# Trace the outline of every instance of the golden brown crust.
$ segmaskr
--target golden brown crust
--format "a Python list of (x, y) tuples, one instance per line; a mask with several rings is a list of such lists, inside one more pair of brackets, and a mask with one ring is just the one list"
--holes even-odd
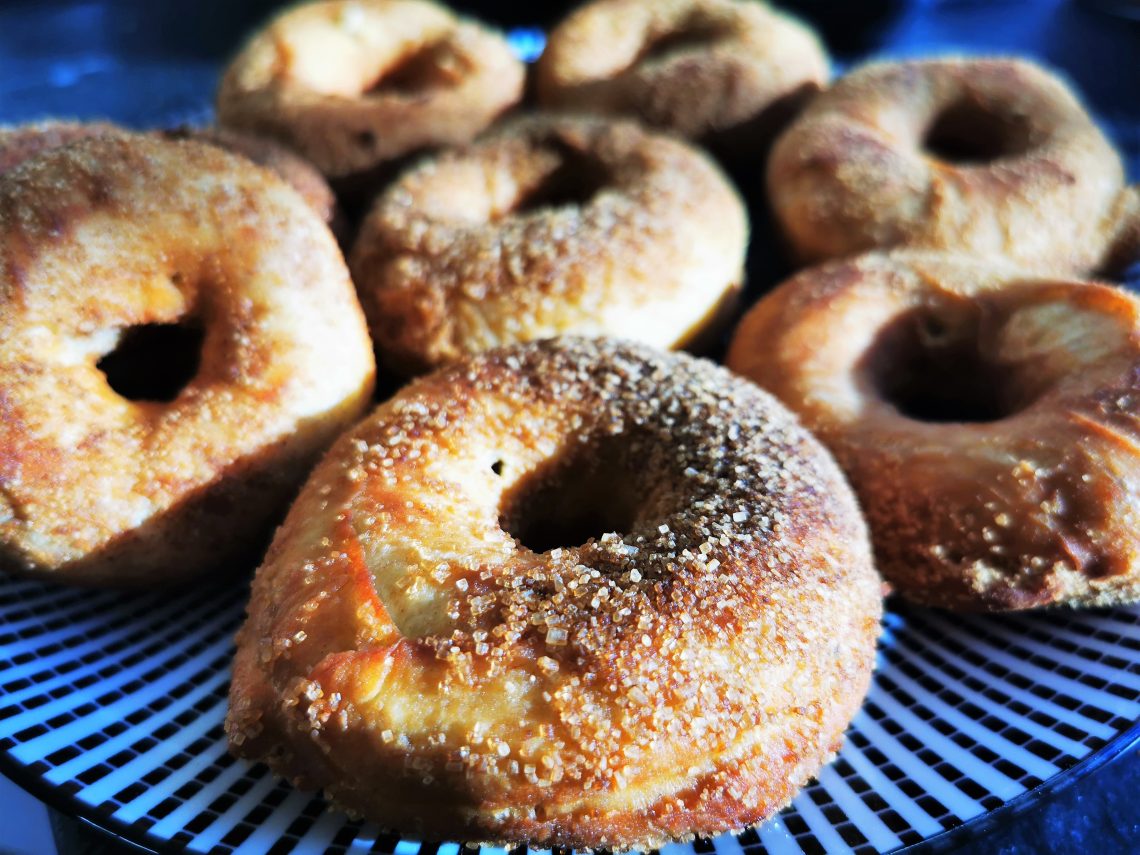
[(274, 173), (297, 191), (322, 220), (331, 227), (338, 222), (340, 216), (335, 195), (322, 175), (313, 164), (281, 143), (268, 138), (227, 128), (210, 127), (206, 128), (179, 128), (166, 131), (165, 135), (173, 139), (190, 139), (214, 145), (244, 157)]
[(84, 122), (54, 119), (50, 119), (27, 124), (0, 126), (0, 175), (13, 169), (22, 163), (48, 150), (60, 147), (82, 139), (110, 134), (125, 133), (125, 130), (109, 122)]
[[(193, 139), (214, 145), (244, 157), (273, 172), (295, 189), (330, 227), (339, 217), (335, 196), (320, 172), (303, 158), (281, 144), (266, 138), (222, 128), (194, 128), (184, 127), (160, 132), (169, 139)], [(74, 122), (62, 120), (47, 120), (37, 123), (4, 127), (0, 125), (0, 174), (9, 171), (25, 161), (46, 151), (66, 145), (81, 139), (112, 134), (130, 134), (129, 130), (107, 122)]]
[(1128, 269), (1140, 262), (1140, 185), (1133, 185), (1124, 189), (1118, 198), (1112, 215), (1108, 218), (1111, 224), (1109, 248), (1096, 274), (1115, 278), (1124, 275)]
[[(711, 363), (608, 340), (564, 338), (500, 349), (455, 364), (412, 384), (338, 442), (304, 489), (255, 579), (247, 623), (240, 632), (227, 727), (231, 748), (387, 827), (426, 837), (623, 848), (745, 827), (780, 809), (835, 751), (869, 684), (881, 605), (865, 530), (849, 490), (828, 455), (773, 398)], [(589, 503), (624, 507), (623, 533), (611, 530), (580, 545), (534, 552), (509, 534), (549, 507), (579, 508)]]
[(831, 448), (856, 489), (873, 534), (879, 569), (898, 593), (920, 603), (963, 610), (1001, 610), (1060, 604), (1105, 606), (1140, 598), (1140, 305), (1131, 295), (1105, 285), (1045, 279), (1008, 264), (964, 257), (903, 251), (822, 265), (789, 280), (748, 313), (734, 336), (728, 366), (774, 392)]
[(366, 172), (383, 163), (425, 148), (468, 142), (521, 98), (525, 71), (500, 34), (426, 0), (319, 0), (287, 9), (251, 38), (226, 71), (216, 99), (219, 124), (280, 139), (306, 156), (327, 175), (338, 178)]
[(739, 147), (769, 139), (773, 129), (806, 96), (819, 90), (828, 80), (828, 61), (818, 37), (800, 21), (753, 0), (596, 0), (577, 9), (550, 34), (545, 50), (536, 65), (536, 91), (543, 106), (636, 117), (649, 125), (712, 144)]
[(720, 315), (719, 307), (734, 297), (742, 282), (748, 227), (744, 204), (710, 159), (680, 141), (646, 132), (634, 123), (582, 118), (538, 117), (511, 123), (467, 148), (442, 155), (410, 171), (380, 197), (361, 228), (349, 261), (377, 345), (387, 364), (402, 372), (417, 372), (465, 354), (499, 345), (560, 334), (619, 335), (665, 348), (685, 346)]
[[(216, 569), (261, 536), (319, 451), (367, 405), (374, 371), (370, 345), (342, 258), (327, 229), (292, 190), (270, 173), (211, 146), (140, 135), (117, 135), (92, 138), (47, 151), (0, 178), (0, 566), (79, 583), (156, 585)], [(128, 330), (144, 325), (181, 323), (203, 330), (197, 372), (170, 403), (127, 398), (115, 391), (98, 364)]]
[(846, 76), (812, 102), (776, 143), (768, 165), (768, 190), (777, 219), (796, 257), (805, 262), (854, 254), (869, 249), (901, 246), (1004, 256), (1037, 269), (1084, 273), (1098, 266), (1109, 245), (1112, 207), (1123, 185), (1123, 168), (1119, 157), (1063, 82), (1031, 63), (1012, 59), (938, 59), (868, 64)]

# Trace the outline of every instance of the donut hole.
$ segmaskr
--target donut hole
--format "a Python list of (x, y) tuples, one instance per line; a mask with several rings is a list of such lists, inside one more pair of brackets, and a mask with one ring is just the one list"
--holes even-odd
[(169, 402), (175, 400), (197, 375), (200, 366), (204, 336), (204, 329), (192, 319), (178, 323), (164, 324), (144, 324), (130, 327), (122, 331), (116, 347), (98, 361), (97, 367), (105, 375), (108, 385), (120, 396), (130, 401)]
[(603, 449), (592, 446), (566, 460), (553, 462), (528, 474), (505, 494), (500, 509), (500, 526), (523, 546), (539, 554), (558, 548), (578, 547), (609, 532), (626, 533), (632, 529), (646, 497), (638, 488), (638, 480), (623, 462), (629, 456), (620, 456), (617, 448)]
[(643, 46), (637, 60), (637, 64), (663, 61), (682, 53), (706, 50), (731, 35), (730, 29), (723, 23), (698, 19), (684, 22), (677, 27), (649, 38)]
[(865, 361), (864, 367), (877, 394), (904, 416), (915, 421), (934, 423), (990, 423), (1009, 417), (1028, 405), (1023, 384), (1017, 382), (1011, 369), (989, 358), (983, 342), (981, 313), (942, 312), (932, 309), (917, 309), (902, 315), (880, 332)]
[(535, 183), (520, 188), (520, 192), (510, 207), (502, 215), (525, 215), (560, 207), (588, 205), (612, 180), (609, 170), (595, 157), (558, 141), (552, 141), (541, 147), (549, 154), (553, 154), (556, 165)]
[(461, 80), (463, 75), (460, 60), (447, 40), (425, 44), (399, 57), (397, 61), (384, 69), (378, 78), (365, 87), (362, 95), (412, 95), (432, 90), (455, 87)]
[(966, 165), (987, 163), (1004, 158), (1022, 154), (1030, 148), (1030, 128), (1025, 117), (996, 112), (985, 105), (965, 100), (952, 103), (935, 115), (922, 137), (922, 147), (929, 155), (948, 163)]

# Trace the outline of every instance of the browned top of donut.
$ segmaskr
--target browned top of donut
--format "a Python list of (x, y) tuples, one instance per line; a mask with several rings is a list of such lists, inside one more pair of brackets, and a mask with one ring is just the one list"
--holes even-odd
[(251, 37), (227, 69), (218, 93), (217, 107), (220, 124), (278, 137), (313, 161), (327, 175), (338, 177), (364, 172), (381, 163), (423, 148), (467, 142), (521, 97), (525, 71), (500, 34), (429, 0), (318, 0), (287, 8)]
[[(241, 751), (257, 758), (273, 748), (279, 770), (325, 787), (337, 800), (384, 822), (427, 834), (622, 847), (700, 831), (744, 826), (784, 803), (835, 745), (866, 684), (880, 600), (859, 515), (838, 471), (815, 441), (772, 398), (709, 363), (606, 340), (559, 339), (493, 351), (416, 381), (339, 442), (307, 486), (257, 575), (248, 623), (241, 634), (229, 733)], [(581, 512), (583, 505), (604, 509), (596, 536), (535, 552), (528, 520)]]
[[(171, 139), (194, 139), (212, 144), (247, 158), (280, 176), (302, 196), (326, 223), (332, 223), (338, 214), (335, 196), (320, 172), (303, 158), (283, 145), (270, 139), (227, 129), (183, 127), (159, 132)], [(0, 174), (9, 171), (25, 161), (44, 152), (79, 140), (97, 136), (133, 133), (127, 129), (108, 122), (74, 122), (62, 120), (47, 120), (30, 124), (0, 127)]]
[(816, 35), (802, 23), (759, 2), (732, 0), (597, 0), (579, 7), (551, 33), (536, 67), (537, 92), (546, 106), (636, 116), (651, 125), (666, 128), (688, 137), (715, 137), (729, 133), (759, 132), (770, 112), (825, 84), (828, 78), (828, 60)]
[[(175, 577), (206, 542), (218, 547), (209, 521), (234, 515), (225, 502), (246, 496), (251, 518), (267, 513), (254, 500), (296, 477), (297, 467), (368, 397), (373, 369), (369, 343), (341, 255), (327, 229), (292, 189), (268, 172), (212, 146), (117, 133), (88, 139), (43, 153), (0, 178), (0, 424), (0, 559), (31, 570), (83, 564), (81, 577), (142, 581), (155, 571), (147, 562), (169, 539), (182, 544), (165, 569)], [(117, 391), (99, 362), (135, 330), (182, 329), (195, 340), (192, 373), (170, 401)], [(174, 510), (203, 505), (172, 526)], [(226, 493), (232, 483), (251, 485), (251, 494)], [(132, 551), (132, 560), (114, 564), (120, 549)]]
[(46, 120), (44, 121), (20, 125), (0, 126), (0, 174), (7, 172), (29, 159), (45, 151), (88, 137), (125, 132), (120, 128), (108, 122), (84, 122), (60, 120)]
[(183, 139), (193, 139), (215, 145), (246, 158), (276, 174), (297, 191), (321, 218), (327, 223), (332, 223), (337, 215), (337, 204), (335, 195), (319, 171), (313, 164), (281, 143), (271, 139), (226, 128), (179, 128), (165, 132), (170, 138)]
[(855, 486), (875, 536), (880, 567), (891, 582), (913, 600), (964, 609), (1020, 608), (1057, 603), (1106, 605), (1140, 596), (1140, 301), (1107, 285), (1047, 279), (1006, 263), (928, 253), (898, 252), (829, 264), (801, 273), (760, 302), (742, 321), (727, 359), (732, 368), (760, 382), (800, 414), (835, 454)]
[(350, 259), (354, 277), (380, 347), (395, 366), (413, 371), (495, 345), (567, 332), (620, 334), (664, 347), (674, 346), (741, 277), (748, 225), (742, 201), (716, 166), (695, 148), (669, 137), (647, 132), (635, 123), (574, 117), (540, 116), (510, 123), (468, 147), (443, 154), (408, 172), (380, 197), (361, 228)]
[(1045, 70), (1025, 60), (944, 58), (866, 64), (817, 97), (777, 142), (768, 165), (768, 185), (775, 212), (797, 255), (807, 261), (852, 254), (866, 249), (905, 246), (1003, 256), (1035, 268), (1086, 271), (1099, 262), (1107, 247), (1110, 214), (1124, 180), (1121, 160), (1065, 83)]

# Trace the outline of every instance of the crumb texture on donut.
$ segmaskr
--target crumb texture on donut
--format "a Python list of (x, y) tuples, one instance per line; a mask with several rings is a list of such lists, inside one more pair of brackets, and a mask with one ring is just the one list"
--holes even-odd
[(578, 118), (537, 117), (508, 124), (467, 148), (446, 153), (408, 172), (380, 197), (361, 228), (349, 260), (378, 348), (389, 365), (405, 373), (420, 371), (462, 355), (501, 345), (565, 333), (619, 335), (665, 348), (684, 346), (718, 323), (742, 283), (749, 224), (742, 200), (710, 159), (678, 140), (644, 131), (634, 123)]
[(336, 198), (328, 183), (314, 165), (286, 146), (272, 139), (228, 128), (214, 127), (191, 128), (185, 127), (165, 131), (166, 136), (176, 139), (191, 139), (214, 145), (246, 158), (276, 174), (297, 191), (323, 221), (331, 225), (338, 222), (339, 214)]
[[(215, 145), (246, 158), (278, 175), (297, 191), (326, 223), (333, 223), (338, 217), (336, 198), (320, 172), (303, 158), (283, 145), (270, 139), (228, 129), (182, 127), (158, 132), (171, 139), (193, 139)], [(29, 159), (42, 153), (89, 137), (129, 134), (133, 131), (108, 122), (97, 121), (83, 122), (52, 119), (34, 123), (0, 127), (0, 174), (7, 172)]]
[(1120, 277), (1140, 263), (1140, 184), (1126, 187), (1118, 198), (1110, 222), (1111, 239), (1109, 249), (1097, 273), (1111, 278)]
[(551, 33), (535, 70), (537, 98), (546, 107), (638, 117), (648, 124), (717, 146), (750, 144), (765, 139), (807, 97), (828, 82), (828, 60), (818, 37), (800, 21), (753, 0), (596, 0), (577, 9)]
[(806, 263), (878, 248), (909, 247), (1005, 257), (1036, 269), (1085, 273), (1097, 267), (1110, 247), (1113, 208), (1124, 183), (1121, 159), (1067, 86), (1059, 79), (1032, 63), (1014, 59), (936, 59), (871, 63), (853, 71), (815, 99), (778, 140), (768, 163), (768, 189), (775, 216), (795, 256)]
[[(424, 837), (625, 848), (748, 826), (783, 806), (835, 751), (868, 686), (881, 603), (864, 525), (842, 476), (818, 443), (771, 396), (705, 361), (605, 340), (565, 338), (501, 349), (454, 364), (411, 385), (340, 440), (307, 484), (256, 576), (247, 622), (240, 632), (227, 730), (232, 748), (385, 827)], [(566, 515), (599, 508), (602, 518), (567, 526)]]
[(792, 408), (834, 453), (853, 484), (871, 528), (879, 569), (898, 593), (919, 603), (971, 611), (1058, 605), (1106, 606), (1140, 599), (1140, 304), (1129, 293), (1100, 284), (1044, 278), (1003, 262), (901, 250), (832, 263), (799, 274), (756, 305), (742, 321), (729, 351), (728, 366), (764, 386)]
[(10, 171), (40, 153), (89, 137), (123, 133), (123, 129), (109, 122), (86, 122), (58, 119), (51, 119), (32, 123), (15, 125), (0, 125), (0, 175)]
[(339, 178), (367, 172), (381, 164), (426, 148), (467, 142), (520, 99), (526, 72), (500, 34), (471, 20), (455, 16), (446, 6), (425, 0), (320, 0), (288, 8), (252, 37), (228, 67), (217, 94), (217, 116), (222, 125), (277, 137), (312, 160), (327, 175)]
[(9, 569), (84, 583), (162, 584), (223, 567), (225, 561), (255, 546), (315, 457), (368, 403), (374, 370), (371, 347), (344, 263), (327, 228), (289, 187), (272, 175), (214, 147), (141, 135), (116, 134), (88, 139), (43, 153), (0, 178), (0, 496), (0, 564)]

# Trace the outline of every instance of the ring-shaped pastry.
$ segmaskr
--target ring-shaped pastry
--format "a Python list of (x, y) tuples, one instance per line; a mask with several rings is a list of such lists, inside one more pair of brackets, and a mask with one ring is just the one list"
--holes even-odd
[(744, 204), (723, 174), (705, 155), (679, 140), (645, 131), (635, 123), (587, 118), (537, 117), (508, 124), (466, 148), (442, 154), (409, 171), (380, 196), (359, 231), (349, 262), (377, 347), (387, 365), (403, 373), (422, 371), (463, 354), (505, 344), (560, 334), (615, 335), (665, 348), (696, 346), (721, 327), (741, 288), (749, 225)]
[(75, 582), (156, 586), (226, 567), (228, 561), (256, 547), (317, 455), (368, 404), (374, 373), (372, 350), (344, 263), (330, 232), (296, 193), (272, 174), (211, 146), (141, 135), (115, 134), (86, 139), (39, 154), (0, 179), (0, 567)]
[(1140, 599), (1140, 300), (1106, 284), (1050, 279), (1004, 263), (962, 256), (900, 251), (834, 262), (803, 272), (760, 301), (741, 322), (728, 355), (728, 366), (776, 394), (831, 448), (855, 488), (871, 528), (879, 569), (898, 593), (919, 603), (969, 611), (1015, 609), (1052, 605), (1106, 606)]
[(646, 124), (698, 140), (722, 152), (752, 151), (772, 138), (775, 132), (808, 97), (828, 83), (828, 59), (817, 36), (800, 21), (753, 0), (596, 0), (577, 9), (551, 33), (535, 70), (537, 96), (545, 107), (635, 117)]
[(221, 125), (278, 138), (305, 156), (330, 177), (340, 178), (368, 172), (384, 163), (426, 148), (466, 143), (521, 98), (525, 71), (501, 35), (428, 0), (319, 0), (286, 9), (250, 39), (225, 72), (217, 97), (217, 115)]
[(783, 806), (835, 751), (869, 684), (882, 602), (863, 523), (849, 489), (829, 456), (783, 407), (756, 387), (703, 360), (605, 340), (564, 338), (501, 349), (459, 362), (412, 383), (338, 442), (304, 489), (256, 576), (247, 622), (239, 634), (227, 727), (231, 748), (385, 827), (435, 840), (488, 840), (582, 847), (640, 847), (751, 825)]
[(1015, 59), (938, 59), (869, 64), (850, 73), (814, 100), (777, 141), (768, 164), (767, 183), (773, 210), (794, 255), (805, 263), (879, 248), (908, 247), (1005, 257), (1038, 269), (1085, 273), (1098, 267), (1110, 246), (1114, 209), (1125, 178), (1120, 158), (1065, 83), (1034, 64)]

